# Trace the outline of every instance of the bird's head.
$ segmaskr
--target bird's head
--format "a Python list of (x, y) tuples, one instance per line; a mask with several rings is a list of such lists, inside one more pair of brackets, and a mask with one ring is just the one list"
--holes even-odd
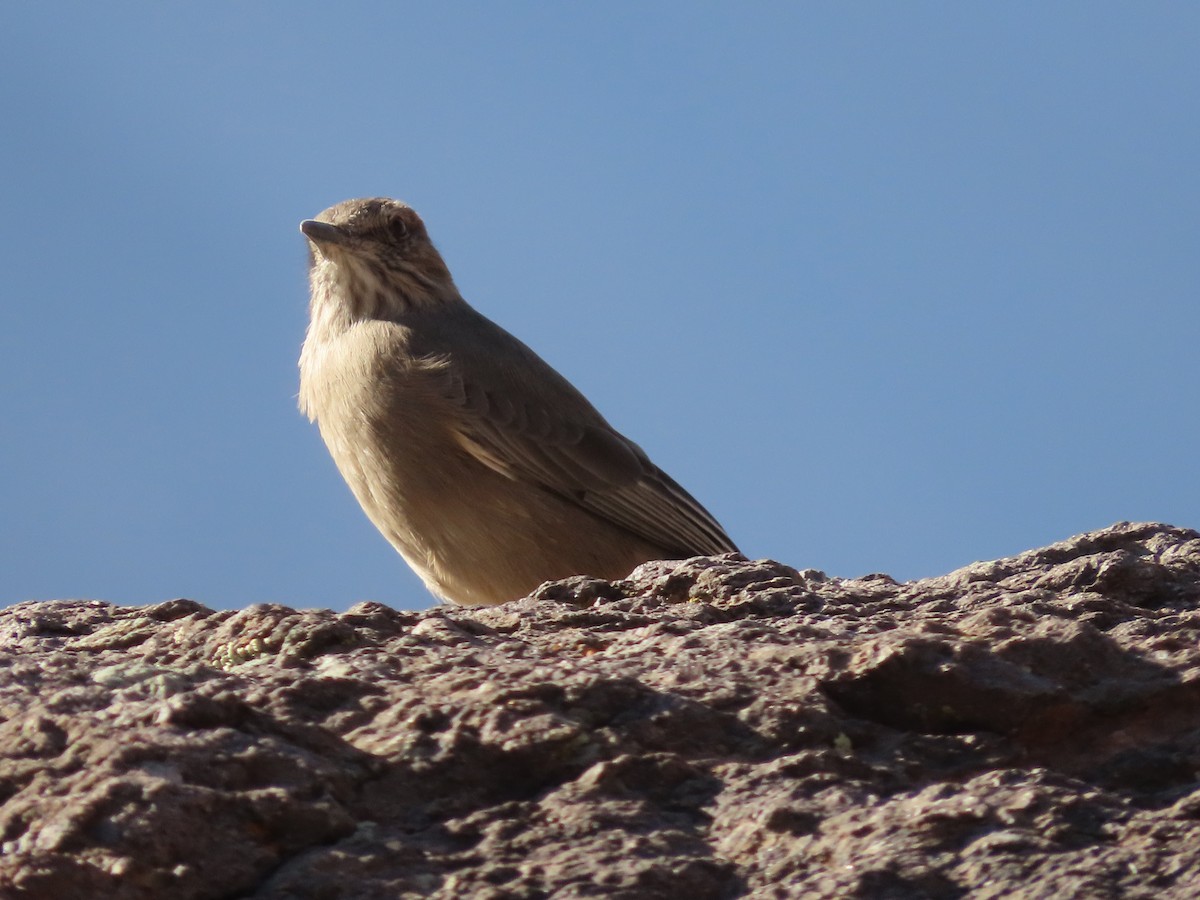
[(346, 200), (301, 223), (300, 229), (310, 242), (310, 279), (312, 284), (314, 309), (319, 304), (333, 304), (341, 308), (336, 311), (353, 319), (391, 318), (411, 309), (455, 301), (460, 298), (449, 271), (432, 242), (420, 217), (412, 208), (399, 201), (383, 198)]

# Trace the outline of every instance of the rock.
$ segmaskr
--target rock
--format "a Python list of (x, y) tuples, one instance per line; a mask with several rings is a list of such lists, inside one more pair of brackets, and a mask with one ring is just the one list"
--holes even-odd
[(529, 598), (491, 609), (439, 607), (415, 614), (362, 603), (343, 613), (265, 605), (219, 613), (183, 599), (139, 609), (85, 601), (26, 603), (0, 610), (0, 898), (439, 898), (1028, 897), (1200, 897), (1200, 533), (1162, 525), (1125, 523), (1018, 556), (903, 585), (883, 575), (849, 581), (733, 555), (645, 565), (620, 582), (580, 578), (543, 586)]

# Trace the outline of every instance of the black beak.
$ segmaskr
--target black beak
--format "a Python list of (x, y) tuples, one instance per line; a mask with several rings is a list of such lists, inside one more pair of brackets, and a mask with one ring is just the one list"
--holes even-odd
[(303, 220), (300, 225), (301, 232), (314, 243), (321, 244), (332, 244), (339, 245), (348, 243), (348, 235), (340, 228), (331, 224), (315, 220)]

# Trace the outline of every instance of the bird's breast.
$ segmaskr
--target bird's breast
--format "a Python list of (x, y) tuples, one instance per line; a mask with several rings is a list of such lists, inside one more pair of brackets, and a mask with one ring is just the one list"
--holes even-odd
[(451, 428), (455, 412), (444, 395), (444, 385), (437, 364), (408, 353), (409, 336), (406, 329), (394, 323), (378, 321), (359, 323), (335, 336), (317, 337), (310, 335), (301, 356), (300, 406), (317, 424), (331, 455), (358, 495), (354, 480), (361, 478), (383, 485), (391, 492), (409, 494), (420, 489), (429, 476), (423, 470), (436, 467), (438, 457), (452, 449), (460, 453)]

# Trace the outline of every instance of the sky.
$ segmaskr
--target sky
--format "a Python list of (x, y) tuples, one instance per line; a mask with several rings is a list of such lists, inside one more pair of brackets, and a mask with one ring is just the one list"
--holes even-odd
[(535, 349), (715, 514), (746, 554), (850, 578), (881, 571), (903, 580), (936, 575), (1130, 519), (1200, 528), (1198, 357), (1200, 338), (1200, 5), (1189, 3), (368, 3), (82, 3), (6, 4), (0, 29), (0, 260), (5, 278), (0, 310), (0, 602), (79, 597), (140, 605), (183, 596), (223, 610), (260, 602), (342, 609), (362, 599), (421, 609), (435, 601), (361, 512), (296, 403), (296, 361), (307, 318), (306, 246), (297, 223), (346, 197), (403, 198), (421, 213), (467, 301)]

